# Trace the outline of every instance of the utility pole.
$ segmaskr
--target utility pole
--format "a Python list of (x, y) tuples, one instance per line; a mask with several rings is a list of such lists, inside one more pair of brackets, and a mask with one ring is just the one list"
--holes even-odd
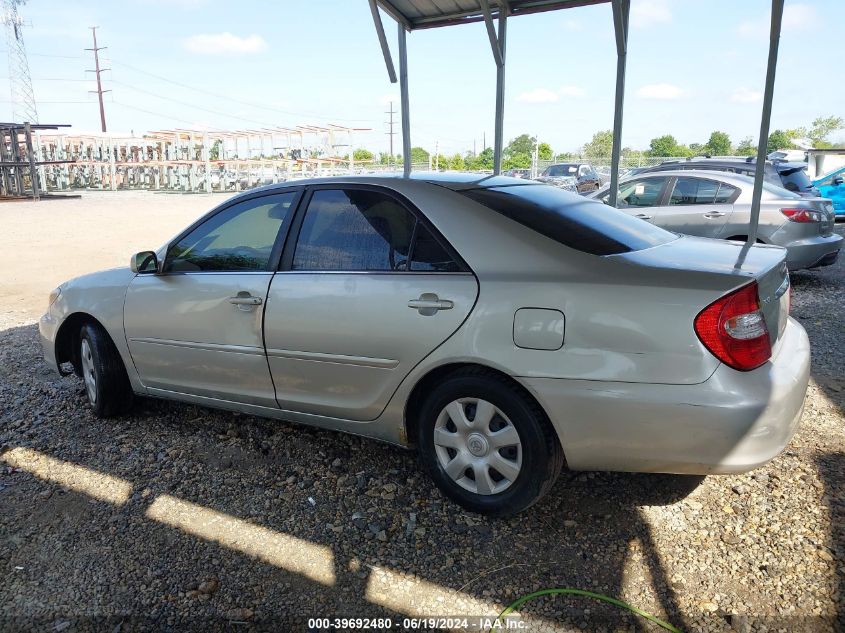
[(435, 141), (435, 170), (439, 170), (439, 141)]
[(99, 27), (91, 27), (93, 38), (93, 48), (84, 49), (94, 53), (95, 69), (85, 71), (88, 72), (94, 72), (96, 75), (97, 90), (88, 92), (95, 92), (98, 94), (101, 123), (101, 128), (104, 134), (107, 130), (103, 99), (103, 93), (110, 90), (102, 90), (101, 73), (110, 69), (100, 69), (98, 51), (103, 50), (108, 47), (97, 47), (96, 30)]
[(390, 107), (389, 111), (385, 114), (389, 114), (389, 121), (387, 122), (389, 126), (389, 131), (385, 133), (389, 136), (389, 153), (388, 166), (390, 166), (394, 158), (394, 147), (393, 143), (394, 133), (394, 121), (393, 116), (395, 113), (393, 106), (393, 102), (392, 99), (389, 103)]

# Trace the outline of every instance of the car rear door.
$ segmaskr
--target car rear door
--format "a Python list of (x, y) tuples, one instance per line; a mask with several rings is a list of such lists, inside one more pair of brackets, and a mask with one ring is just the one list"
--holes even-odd
[(277, 407), (263, 342), (264, 301), (280, 256), (282, 242), (301, 192), (299, 188), (252, 197), (224, 206), (189, 229), (169, 246), (161, 272), (139, 273), (130, 283), (125, 296), (124, 327), (133, 362), (144, 385), (150, 389), (263, 406)]
[(286, 410), (363, 421), (376, 419), (408, 372), (461, 326), (473, 307), (479, 288), (475, 277), (441, 235), (407, 201), (387, 189), (369, 186), (314, 186), (305, 199), (286, 244), (281, 269), (271, 282), (265, 316), (265, 345), (279, 406)]
[(669, 194), (657, 212), (656, 224), (668, 230), (680, 233), (711, 238), (723, 238), (724, 231), (733, 211), (733, 202), (739, 194), (739, 190), (731, 185), (715, 180), (692, 175), (674, 177), (668, 185)]

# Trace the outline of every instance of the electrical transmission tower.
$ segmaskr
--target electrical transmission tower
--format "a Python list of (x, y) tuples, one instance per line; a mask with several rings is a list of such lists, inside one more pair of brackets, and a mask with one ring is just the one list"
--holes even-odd
[(3, 11), (2, 20), (6, 27), (6, 32), (13, 121), (18, 122), (24, 122), (37, 123), (38, 117), (22, 30), (24, 23), (18, 12), (18, 6), (24, 4), (26, 0), (3, 0)]

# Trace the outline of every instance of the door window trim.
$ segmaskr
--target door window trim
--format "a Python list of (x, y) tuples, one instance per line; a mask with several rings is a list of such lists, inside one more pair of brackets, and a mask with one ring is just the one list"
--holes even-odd
[[(743, 191), (740, 188), (730, 183), (717, 180), (710, 178), (691, 175), (671, 176), (671, 187), (667, 187), (664, 193), (663, 200), (659, 206), (672, 207), (696, 207), (712, 205), (733, 204)], [(723, 184), (734, 189), (734, 191), (730, 198), (725, 202), (700, 203), (678, 204), (670, 204), (672, 194), (678, 178), (690, 178), (714, 183), (718, 185), (714, 199)], [(695, 170), (688, 170), (694, 173)]]
[[(244, 274), (261, 275), (272, 274), (278, 268), (286, 238), (290, 230), (294, 218), (303, 200), (305, 187), (301, 186), (289, 186), (262, 191), (227, 200), (202, 216), (190, 225), (169, 242), (165, 247), (161, 275), (223, 275)], [(291, 203), (289, 212), (283, 221), (275, 238), (266, 270), (230, 271), (166, 271), (167, 257), (172, 247), (206, 222), (218, 215), (239, 204), (267, 197), (287, 194), (294, 193), (294, 198)]]
[[(275, 272), (294, 274), (336, 274), (379, 275), (409, 274), (420, 275), (462, 275), (474, 274), (465, 261), (446, 239), (433, 225), (424, 214), (404, 196), (394, 190), (383, 186), (358, 183), (324, 183), (307, 186), (298, 203), (297, 210), (285, 239), (281, 258)], [(389, 270), (377, 271), (355, 270), (293, 270), (293, 261), (304, 219), (314, 193), (321, 190), (353, 190), (370, 191), (387, 196), (412, 215), (415, 221), (410, 243), (408, 262), (409, 268), (412, 261), (413, 251), (416, 245), (417, 229), (421, 223), (445, 251), (456, 263), (461, 270), (455, 272), (412, 270)]]

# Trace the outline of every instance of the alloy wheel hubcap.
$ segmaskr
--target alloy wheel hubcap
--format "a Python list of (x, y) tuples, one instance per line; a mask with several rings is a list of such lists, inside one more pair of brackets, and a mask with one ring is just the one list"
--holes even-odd
[(91, 404), (96, 404), (97, 393), (96, 386), (97, 386), (91, 347), (87, 339), (83, 339), (81, 345), (81, 356), (82, 372), (88, 397)]
[(506, 415), (492, 403), (478, 398), (462, 398), (449, 403), (440, 413), (434, 427), (434, 441), (436, 456), (442, 468), (453, 481), (468, 491), (482, 495), (491, 495), (501, 493), (512, 485), (521, 471), (522, 459), (522, 447), (518, 432)]

